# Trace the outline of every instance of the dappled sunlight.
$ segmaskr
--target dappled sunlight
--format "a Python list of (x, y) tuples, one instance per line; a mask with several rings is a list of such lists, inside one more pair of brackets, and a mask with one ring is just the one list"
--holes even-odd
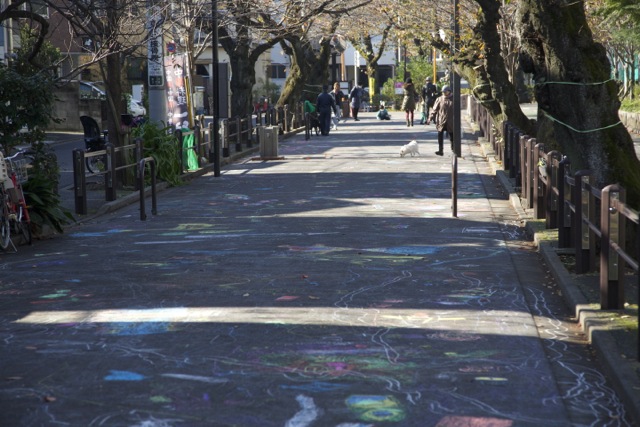
[(387, 328), (408, 328), (447, 331), (468, 332), (472, 327), (474, 334), (509, 335), (537, 337), (537, 332), (528, 313), (508, 310), (454, 310), (357, 308), (313, 307), (284, 308), (280, 307), (178, 307), (176, 308), (40, 311), (30, 313), (15, 322), (25, 324), (63, 324), (86, 323), (139, 322), (202, 323), (230, 323), (308, 325)]
[(344, 217), (358, 217), (362, 215), (366, 212), (368, 218), (395, 216), (399, 214), (406, 216), (416, 211), (418, 216), (422, 212), (428, 212), (435, 215), (443, 215), (450, 216), (450, 208), (447, 206), (448, 200), (436, 198), (422, 199), (420, 203), (417, 198), (413, 197), (402, 198), (396, 197), (391, 205), (389, 198), (337, 198), (333, 199), (333, 203), (337, 202), (340, 206), (327, 208), (316, 210), (308, 209), (310, 210), (279, 214), (278, 217), (326, 217), (328, 216), (337, 218)]

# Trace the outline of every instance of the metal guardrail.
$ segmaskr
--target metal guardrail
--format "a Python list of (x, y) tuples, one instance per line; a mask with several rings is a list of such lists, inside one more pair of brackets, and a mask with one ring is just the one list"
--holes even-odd
[(243, 142), (247, 148), (251, 148), (253, 141), (252, 141), (254, 133), (253, 120), (252, 116), (242, 118), (237, 116), (235, 119), (222, 119), (220, 123), (220, 129), (222, 145), (222, 153), (224, 157), (229, 157), (232, 143), (235, 145), (235, 151), (239, 152), (243, 151)]
[[(140, 139), (136, 139), (133, 144), (128, 144), (118, 148), (108, 143), (104, 150), (88, 152), (84, 149), (75, 149), (73, 153), (75, 214), (85, 215), (88, 213), (87, 200), (87, 177), (102, 176), (105, 184), (105, 201), (113, 201), (117, 199), (117, 182), (118, 172), (130, 168), (140, 168), (140, 162), (143, 158), (143, 144)], [(231, 154), (231, 146), (237, 154), (247, 150), (260, 143), (256, 126), (277, 126), (280, 134), (296, 131), (305, 126), (305, 119), (302, 102), (291, 110), (287, 105), (283, 108), (270, 108), (264, 111), (233, 119), (220, 119), (220, 144), (222, 148), (222, 156), (228, 158)], [(194, 150), (198, 160), (198, 166), (202, 167), (205, 160), (213, 164), (215, 160), (213, 141), (213, 122), (206, 126), (201, 126), (204, 122), (204, 116), (198, 118), (198, 124), (190, 131), (175, 130), (176, 149), (180, 160), (180, 169), (182, 174), (190, 172), (185, 169), (184, 155), (187, 150)], [(95, 173), (87, 174), (86, 159), (94, 156), (104, 156), (106, 160), (105, 170)], [(184, 140), (190, 136), (194, 137), (194, 144), (188, 147), (184, 147)], [(134, 150), (134, 156), (125, 156), (124, 152)], [(138, 186), (140, 181), (135, 181)]]
[[(250, 149), (259, 143), (259, 137), (256, 130), (258, 126), (275, 126), (279, 128), (279, 133), (283, 134), (297, 131), (305, 126), (305, 116), (302, 102), (291, 110), (288, 105), (281, 108), (273, 107), (259, 111), (255, 114), (249, 114), (243, 117), (239, 116), (231, 119), (220, 119), (220, 134), (221, 156), (228, 157), (232, 154), (232, 150), (237, 153)], [(213, 123), (208, 126), (197, 126), (192, 130), (195, 134), (195, 143), (193, 149), (198, 151), (198, 159), (205, 158), (207, 152), (210, 164), (214, 162), (213, 153)], [(200, 117), (199, 123), (204, 123), (204, 117)]]
[[(546, 229), (558, 229), (558, 247), (575, 250), (576, 274), (583, 274), (599, 270), (600, 305), (602, 310), (624, 310), (624, 281), (626, 268), (633, 270), (638, 277), (638, 287), (640, 293), (640, 226), (639, 211), (625, 203), (625, 189), (616, 183), (600, 189), (591, 184), (591, 170), (579, 170), (572, 174), (570, 158), (557, 151), (544, 152), (544, 144), (525, 134), (507, 122), (503, 126), (503, 141), (494, 141), (493, 146), (510, 178), (514, 179), (525, 206), (532, 209), (535, 219), (545, 219)], [(488, 132), (494, 125), (478, 103), (472, 103), (471, 112), (472, 120), (477, 120), (482, 132)], [(635, 237), (635, 255), (626, 250), (626, 231), (632, 231)], [(640, 319), (639, 315), (638, 357), (640, 361)]]
[[(142, 140), (135, 140), (133, 144), (125, 145), (121, 147), (114, 147), (111, 143), (106, 144), (105, 149), (88, 152), (84, 149), (75, 149), (72, 154), (73, 156), (73, 164), (75, 211), (77, 214), (86, 215), (88, 211), (87, 206), (87, 188), (86, 177), (102, 176), (104, 180), (105, 194), (105, 201), (114, 201), (117, 197), (117, 193), (116, 174), (120, 171), (137, 166), (137, 162), (142, 156)], [(86, 173), (86, 159), (91, 157), (102, 156), (106, 159), (105, 170), (89, 174)], [(129, 151), (133, 151), (135, 160), (133, 163), (127, 163), (125, 153)]]

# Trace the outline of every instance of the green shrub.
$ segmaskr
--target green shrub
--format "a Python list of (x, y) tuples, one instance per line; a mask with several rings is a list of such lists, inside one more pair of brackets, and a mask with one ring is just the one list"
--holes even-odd
[(628, 112), (633, 112), (637, 113), (640, 112), (640, 99), (636, 98), (637, 99), (628, 99), (628, 98), (623, 100), (621, 105), (620, 110)]
[(137, 138), (142, 138), (143, 142), (144, 156), (149, 156), (153, 157), (156, 163), (156, 168), (157, 176), (164, 181), (172, 185), (179, 185), (182, 181), (180, 177), (181, 173), (181, 167), (178, 148), (178, 143), (171, 128), (167, 126), (158, 126), (156, 123), (146, 122), (132, 130), (132, 137)]
[(36, 142), (31, 144), (30, 150), (33, 157), (32, 167), (29, 169), (28, 180), (23, 187), (32, 225), (32, 232), (37, 236), (43, 233), (45, 226), (49, 226), (59, 233), (63, 233), (63, 226), (74, 221), (72, 214), (61, 207), (61, 199), (58, 193), (59, 169), (56, 156), (51, 147), (42, 142)]

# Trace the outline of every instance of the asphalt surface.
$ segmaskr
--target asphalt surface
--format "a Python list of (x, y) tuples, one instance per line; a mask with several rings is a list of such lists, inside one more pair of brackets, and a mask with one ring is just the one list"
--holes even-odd
[[(452, 216), (453, 157), (437, 157), (434, 126), (406, 127), (397, 111), (392, 122), (379, 122), (365, 112), (360, 122), (348, 121), (327, 137), (292, 136), (280, 144), (281, 161), (261, 161), (246, 157), (225, 166), (221, 177), (206, 174), (159, 194), (158, 214), (140, 222), (138, 205), (121, 202), (100, 208), (63, 234), (1, 255), (0, 304), (0, 426), (341, 426), (633, 426), (628, 399), (615, 390), (604, 360), (593, 351), (564, 299), (562, 286), (526, 236), (526, 220), (510, 201), (509, 192), (495, 175), (484, 151), (467, 127), (457, 168), (457, 217)], [(422, 156), (400, 158), (399, 147), (416, 138)]]

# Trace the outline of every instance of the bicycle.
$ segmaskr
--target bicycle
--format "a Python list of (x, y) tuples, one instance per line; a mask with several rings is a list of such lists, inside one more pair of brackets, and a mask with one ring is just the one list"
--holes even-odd
[(18, 158), (27, 154), (27, 150), (20, 150), (16, 154), (5, 158), (0, 152), (0, 183), (2, 202), (2, 212), (0, 220), (0, 248), (5, 249), (11, 244), (16, 252), (17, 250), (11, 239), (11, 233), (22, 236), (25, 243), (30, 245), (32, 242), (31, 221), (22, 186), (28, 179), (27, 169), (31, 163), (28, 158)]
[[(102, 137), (98, 124), (92, 117), (86, 116), (81, 116), (80, 118), (84, 131), (84, 138), (86, 151), (87, 153), (105, 150), (108, 139), (108, 131), (106, 130), (102, 131)], [(86, 157), (86, 164), (87, 170), (91, 173), (96, 173), (103, 172), (106, 167), (106, 160), (105, 156), (99, 155)]]

